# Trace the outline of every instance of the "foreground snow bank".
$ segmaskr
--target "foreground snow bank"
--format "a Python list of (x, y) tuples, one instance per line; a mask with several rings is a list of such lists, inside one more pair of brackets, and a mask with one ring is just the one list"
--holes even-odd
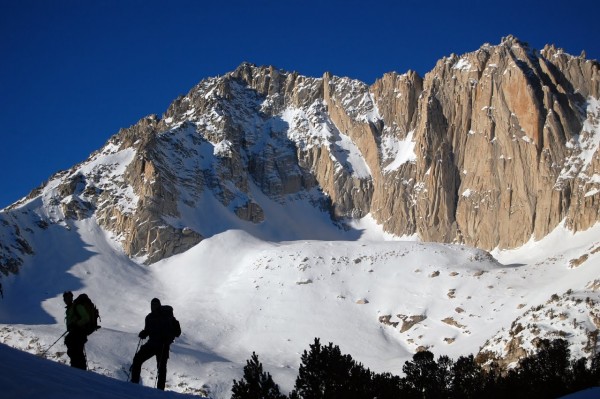
[(596, 388), (592, 388), (588, 389), (575, 393), (563, 397), (560, 399), (596, 399), (600, 397), (600, 387), (594, 387)]
[(84, 397), (88, 399), (136, 399), (142, 397), (147, 399), (158, 398), (164, 399), (175, 398), (195, 398), (199, 397), (172, 392), (165, 392), (109, 378), (93, 372), (86, 372), (32, 355), (0, 344), (0, 384), (3, 398), (36, 399), (52, 398), (71, 399), (79, 399)]

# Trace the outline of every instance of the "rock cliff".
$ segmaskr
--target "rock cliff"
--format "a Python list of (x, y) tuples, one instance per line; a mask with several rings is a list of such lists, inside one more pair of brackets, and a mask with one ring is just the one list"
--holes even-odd
[(485, 45), (471, 53), (443, 58), (424, 78), (411, 71), (404, 74), (388, 73), (371, 85), (325, 73), (320, 79), (245, 63), (232, 72), (202, 81), (187, 94), (175, 100), (162, 117), (150, 116), (114, 135), (105, 146), (83, 163), (57, 175), (0, 215), (6, 243), (0, 248), (2, 272), (16, 271), (22, 257), (33, 251), (21, 237), (15, 214), (22, 202), (40, 200), (49, 211), (42, 225), (92, 217), (121, 244), (127, 254), (148, 263), (185, 251), (211, 233), (208, 201), (217, 201), (234, 217), (254, 225), (264, 222), (264, 198), (283, 205), (296, 200), (306, 200), (338, 222), (371, 214), (388, 232), (398, 235), (417, 235), (426, 241), (459, 242), (484, 249), (517, 247), (533, 238), (541, 239), (563, 221), (574, 231), (587, 229), (600, 219), (600, 86), (599, 63), (570, 55), (551, 45), (538, 52), (510, 35), (497, 45)]

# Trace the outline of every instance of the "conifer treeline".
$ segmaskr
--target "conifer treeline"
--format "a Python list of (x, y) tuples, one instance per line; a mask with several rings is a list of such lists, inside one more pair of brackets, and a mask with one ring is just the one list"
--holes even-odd
[(325, 399), (444, 398), (555, 398), (591, 387), (600, 385), (600, 355), (571, 361), (567, 340), (542, 340), (536, 353), (519, 361), (517, 367), (504, 372), (495, 362), (485, 369), (475, 362), (473, 355), (459, 357), (456, 361), (442, 355), (436, 361), (431, 351), (416, 352), (411, 361), (406, 361), (403, 367), (404, 377), (395, 376), (390, 373), (375, 373), (354, 360), (350, 355), (342, 354), (339, 347), (330, 343), (326, 346), (321, 345), (320, 340), (316, 338), (309, 351), (304, 351), (293, 391), (287, 396), (282, 394), (269, 373), (264, 371), (256, 353), (247, 361), (241, 381), (233, 380), (232, 399)]

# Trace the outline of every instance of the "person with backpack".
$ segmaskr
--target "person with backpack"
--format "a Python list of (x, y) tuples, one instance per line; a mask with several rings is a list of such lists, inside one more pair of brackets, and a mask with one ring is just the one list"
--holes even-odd
[(179, 323), (173, 314), (173, 308), (170, 306), (162, 306), (158, 298), (151, 299), (151, 312), (146, 316), (144, 329), (138, 335), (141, 340), (149, 338), (147, 342), (141, 346), (139, 350), (134, 356), (131, 368), (131, 382), (135, 383), (139, 383), (142, 364), (153, 356), (156, 356), (158, 372), (157, 379), (157, 388), (161, 390), (165, 389), (167, 364), (171, 344), (175, 338), (181, 336), (181, 328)]
[(84, 327), (89, 323), (92, 317), (85, 308), (83, 304), (74, 302), (72, 291), (67, 291), (63, 293), (63, 299), (66, 305), (66, 320), (67, 334), (64, 341), (70, 361), (72, 366), (83, 370), (87, 370), (87, 363), (84, 346), (87, 341), (87, 334)]

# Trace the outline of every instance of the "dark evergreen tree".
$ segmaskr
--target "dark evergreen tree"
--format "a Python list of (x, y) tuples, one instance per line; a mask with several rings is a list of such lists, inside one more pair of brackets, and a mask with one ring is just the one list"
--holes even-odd
[(429, 351), (416, 352), (411, 361), (404, 362), (403, 371), (405, 374), (404, 384), (408, 394), (412, 396), (427, 398), (438, 398), (442, 397), (446, 387), (440, 384), (440, 376), (445, 375), (445, 371), (441, 372), (438, 365), (434, 359), (433, 353)]
[(593, 381), (593, 385), (600, 386), (600, 353), (596, 353), (592, 358), (591, 362), (590, 371), (591, 377)]
[[(440, 356), (436, 363), (433, 353), (427, 351), (416, 353), (411, 360), (404, 363), (403, 370), (406, 376), (402, 378), (389, 373), (377, 374), (372, 372), (353, 360), (350, 355), (343, 355), (338, 347), (330, 343), (324, 347), (316, 337), (309, 350), (303, 353), (294, 391), (290, 393), (289, 399), (355, 399), (372, 398), (383, 399), (476, 398), (497, 399), (553, 398), (598, 385), (600, 381), (600, 355), (596, 355), (590, 360), (583, 358), (570, 362), (570, 353), (567, 342), (561, 339), (552, 341), (546, 340), (540, 341), (538, 352), (520, 361), (517, 367), (505, 371), (494, 361), (484, 369), (477, 364), (472, 355), (461, 357), (455, 362), (446, 356)], [(232, 399), (285, 399), (269, 374), (264, 372), (257, 355), (253, 353), (244, 370), (244, 379), (233, 382)]]
[(270, 374), (263, 371), (263, 367), (259, 360), (257, 355), (253, 352), (251, 359), (247, 361), (244, 371), (243, 379), (239, 381), (234, 380), (232, 390), (232, 399), (283, 399), (287, 397), (280, 393), (278, 385), (275, 384)]
[(380, 374), (372, 374), (372, 385), (373, 389), (371, 397), (379, 399), (394, 399), (402, 397), (403, 399), (405, 396), (402, 387), (402, 380), (401, 378), (390, 373), (384, 373)]
[(315, 338), (309, 352), (305, 351), (301, 357), (301, 364), (292, 397), (306, 399), (352, 398), (361, 399), (369, 396), (369, 391), (373, 389), (371, 385), (372, 373), (353, 360), (350, 355), (343, 355), (338, 347), (330, 343), (326, 346), (321, 345), (319, 339)]
[(482, 393), (480, 397), (490, 399), (497, 399), (511, 397), (510, 393), (511, 389), (508, 384), (507, 380), (503, 374), (503, 370), (497, 362), (493, 361), (483, 372), (483, 380)]
[(570, 353), (567, 342), (561, 339), (550, 341), (545, 339), (540, 341), (538, 352), (520, 360), (517, 368), (510, 371), (505, 379), (505, 383), (515, 395), (524, 397), (555, 398), (564, 395), (569, 392), (567, 387), (571, 384)]
[(570, 363), (570, 352), (567, 341), (563, 339), (558, 339), (553, 341), (543, 340), (541, 346), (540, 351), (535, 355), (529, 358), (525, 358), (525, 369), (528, 364), (528, 359), (531, 359), (534, 368), (540, 371), (537, 381), (539, 381), (540, 387), (547, 393), (548, 397), (554, 397), (561, 396), (568, 393), (567, 387), (570, 385), (571, 376)]
[(459, 357), (455, 363), (454, 363), (452, 372), (453, 376), (451, 391), (451, 397), (456, 398), (475, 398), (480, 397), (485, 385), (485, 378), (483, 370), (475, 361), (473, 355)]
[(587, 388), (595, 385), (596, 382), (591, 369), (587, 367), (588, 360), (584, 357), (572, 362), (570, 368), (570, 372), (571, 380), (567, 390), (570, 392), (576, 392)]
[(443, 355), (438, 358), (435, 379), (435, 383), (438, 387), (441, 397), (451, 397), (451, 391), (454, 379), (454, 361), (447, 356)]

